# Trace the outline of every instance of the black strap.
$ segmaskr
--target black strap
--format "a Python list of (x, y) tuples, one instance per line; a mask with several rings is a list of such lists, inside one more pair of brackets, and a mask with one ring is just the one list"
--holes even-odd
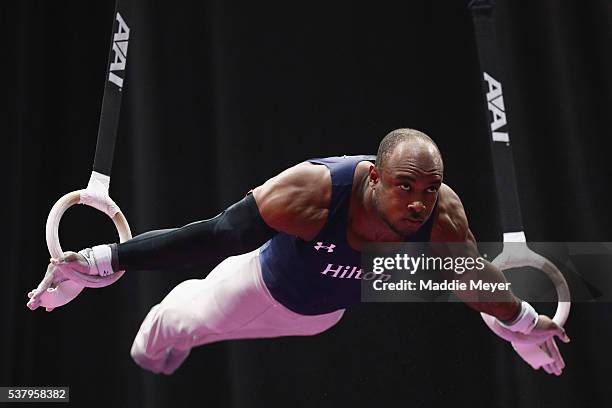
[(493, 21), (494, 0), (472, 0), (468, 6), (472, 13), (479, 57), (487, 118), (494, 171), (496, 180), (503, 232), (516, 232), (523, 231), (523, 226), (517, 189), (515, 171), (503, 96), (502, 84), (503, 80), (502, 65), (497, 53), (498, 47)]
[(128, 0), (117, 0), (116, 4), (109, 56), (98, 134), (93, 170), (110, 177), (111, 172), (121, 105), (122, 90), (125, 83), (125, 71), (127, 60), (128, 43), (130, 35), (130, 9)]

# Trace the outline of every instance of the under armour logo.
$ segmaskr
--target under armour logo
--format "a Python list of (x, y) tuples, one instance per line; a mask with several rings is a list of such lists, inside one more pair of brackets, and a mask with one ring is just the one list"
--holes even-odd
[(314, 246), (314, 249), (318, 250), (317, 251), (322, 248), (327, 249), (327, 252), (330, 253), (334, 251), (334, 249), (336, 246), (335, 244), (331, 244), (328, 246), (323, 245), (323, 242), (317, 242), (317, 245)]

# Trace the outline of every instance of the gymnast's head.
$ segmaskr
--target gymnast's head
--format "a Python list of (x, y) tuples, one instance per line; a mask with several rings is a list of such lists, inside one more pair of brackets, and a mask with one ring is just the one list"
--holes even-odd
[(368, 176), (373, 206), (378, 215), (389, 228), (399, 235), (404, 236), (414, 233), (429, 217), (433, 210), (443, 178), (443, 163), (440, 151), (434, 141), (424, 133), (413, 129), (402, 128), (394, 130), (386, 135), (379, 144), (375, 165), (370, 168)]

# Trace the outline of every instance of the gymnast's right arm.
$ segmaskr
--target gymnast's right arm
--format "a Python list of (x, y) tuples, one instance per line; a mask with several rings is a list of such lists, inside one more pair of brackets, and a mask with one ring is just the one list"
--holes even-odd
[(188, 224), (180, 228), (148, 232), (123, 243), (110, 245), (112, 256), (112, 271), (124, 270), (129, 271), (160, 269), (167, 269), (179, 266), (193, 266), (211, 261), (211, 260), (249, 252), (259, 247), (278, 232), (266, 224), (261, 216), (254, 195), (249, 193), (245, 198), (229, 207), (217, 216), (213, 218)]
[(268, 180), (240, 201), (234, 204), (213, 218), (188, 224), (180, 228), (152, 231), (140, 235), (123, 243), (97, 246), (84, 249), (77, 254), (73, 252), (65, 252), (62, 257), (54, 262), (57, 265), (67, 264), (82, 273), (105, 276), (120, 270), (132, 271), (172, 269), (203, 264), (217, 259), (249, 252), (258, 248), (280, 231), (300, 236), (304, 233), (304, 216), (314, 213), (312, 206), (320, 202), (321, 193), (315, 184), (320, 179), (313, 176), (313, 172), (301, 165), (297, 165)]

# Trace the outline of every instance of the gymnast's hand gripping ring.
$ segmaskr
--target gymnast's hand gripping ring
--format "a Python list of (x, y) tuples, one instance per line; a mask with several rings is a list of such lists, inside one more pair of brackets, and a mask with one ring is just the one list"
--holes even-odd
[[(492, 264), (498, 267), (502, 271), (507, 269), (525, 267), (532, 267), (540, 270), (545, 273), (555, 286), (557, 293), (558, 303), (556, 312), (553, 318), (554, 322), (563, 327), (569, 315), (571, 302), (569, 289), (565, 279), (557, 267), (547, 259), (529, 249), (525, 242), (512, 242), (510, 246), (504, 241), (504, 248), (501, 254), (492, 261)], [(481, 313), (482, 318), (491, 330), (500, 337), (510, 342), (517, 344), (530, 344), (542, 342), (521, 333), (513, 332), (501, 326), (496, 318), (485, 313)]]
[[(63, 254), (58, 235), (59, 224), (64, 213), (67, 209), (76, 204), (84, 204), (95, 208), (105, 213), (112, 219), (119, 234), (120, 242), (131, 239), (131, 233), (129, 225), (124, 215), (108, 194), (108, 188), (110, 181), (109, 177), (93, 171), (87, 188), (69, 193), (60, 198), (52, 208), (47, 219), (46, 228), (46, 240), (48, 249), (52, 258), (59, 259)], [(31, 309), (41, 306), (51, 309), (68, 303), (78, 295), (84, 287), (98, 288), (107, 286), (115, 282), (123, 275), (125, 271), (119, 271), (106, 277), (83, 274), (68, 267), (61, 268), (55, 267), (48, 271), (43, 280), (34, 292), (28, 305)], [(58, 284), (55, 288), (49, 287), (53, 280), (61, 280)], [(62, 275), (65, 279), (61, 281)]]

